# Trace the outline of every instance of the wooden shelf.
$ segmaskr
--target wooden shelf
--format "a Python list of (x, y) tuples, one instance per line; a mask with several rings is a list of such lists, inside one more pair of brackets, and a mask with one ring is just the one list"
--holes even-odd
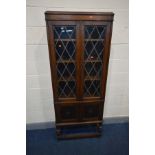
[(83, 40), (88, 42), (89, 41), (104, 41), (104, 39), (85, 39)]
[(56, 63), (75, 63), (75, 60), (57, 60)]
[(65, 39), (59, 38), (61, 39), (54, 39), (54, 41), (61, 41), (59, 42), (64, 41), (74, 41), (75, 43), (76, 39)]
[(64, 77), (62, 78), (63, 77), (59, 78), (58, 79), (59, 83), (61, 81), (75, 81), (75, 78), (73, 77)]
[[(61, 39), (54, 39), (54, 41), (74, 41), (75, 43), (76, 39), (65, 39), (59, 38)], [(89, 41), (104, 41), (104, 39), (85, 39), (83, 40), (88, 42)]]
[(97, 62), (102, 63), (102, 60), (93, 59), (95, 60), (91, 59), (85, 59), (84, 62), (87, 63), (93, 63)]
[[(93, 77), (87, 76), (84, 78), (84, 81), (93, 81), (91, 80), (95, 81), (93, 80), (99, 81), (102, 79), (96, 76), (91, 76)], [(75, 81), (77, 79), (73, 77), (65, 77), (63, 78), (58, 78), (58, 81)]]
[[(85, 59), (84, 62), (86, 63), (90, 63), (88, 62), (92, 63), (95, 62), (102, 63), (103, 61), (102, 60), (92, 59)], [(73, 60), (57, 60), (56, 63), (75, 63), (77, 61)]]
[(101, 136), (101, 132), (97, 132), (95, 133), (86, 133), (72, 134), (67, 134), (57, 135), (57, 138), (60, 139), (69, 139), (82, 138), (87, 138), (100, 137)]
[(100, 81), (102, 79), (96, 76), (86, 76), (84, 79), (84, 81), (90, 81), (95, 80)]

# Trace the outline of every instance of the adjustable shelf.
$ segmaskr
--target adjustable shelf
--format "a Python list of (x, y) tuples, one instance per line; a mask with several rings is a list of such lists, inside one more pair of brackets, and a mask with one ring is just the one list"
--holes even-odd
[(57, 60), (56, 63), (75, 63), (75, 60)]

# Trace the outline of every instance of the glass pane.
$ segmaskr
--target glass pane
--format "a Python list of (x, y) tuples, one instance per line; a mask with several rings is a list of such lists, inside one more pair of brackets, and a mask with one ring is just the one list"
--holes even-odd
[(56, 59), (61, 61), (62, 60), (74, 60), (75, 58), (75, 52), (76, 48), (75, 43), (75, 26), (55, 26), (53, 27), (54, 33), (55, 45), (56, 55)]
[(65, 81), (60, 81), (58, 85), (58, 96), (61, 97), (74, 97), (75, 95), (75, 81), (70, 81), (72, 80), (68, 81), (67, 80)]
[(89, 61), (91, 62), (86, 62), (85, 65), (85, 76), (86, 78), (90, 78), (90, 79), (94, 77), (98, 78), (101, 77), (102, 65), (102, 63), (100, 62), (93, 62)]
[(84, 96), (88, 97), (91, 96), (100, 96), (101, 88), (100, 89), (101, 82), (102, 70), (103, 56), (104, 46), (104, 42), (105, 36), (106, 26), (102, 25), (88, 25), (84, 27), (85, 35), (85, 40), (84, 61), (84, 72), (85, 76), (84, 83)]
[(65, 26), (59, 25), (61, 26), (54, 26), (54, 35), (55, 39), (72, 39), (70, 38), (75, 39), (75, 26)]
[(57, 66), (57, 75), (59, 79), (62, 79), (67, 80), (69, 78), (74, 78), (75, 76), (75, 64), (73, 63), (58, 63)]
[(102, 44), (105, 42), (101, 41), (85, 41), (85, 54), (84, 52), (85, 59), (90, 60), (102, 60), (103, 56), (103, 49), (104, 45)]
[(91, 26), (87, 25), (89, 26), (85, 26), (85, 38), (88, 39), (103, 39), (105, 35), (105, 26), (100, 26), (94, 25), (96, 26), (89, 25)]
[(56, 54), (57, 68), (58, 88), (58, 97), (75, 97), (76, 91), (75, 73), (76, 71), (75, 61), (76, 43), (76, 36), (75, 32), (76, 28), (73, 24), (73, 26), (63, 25), (56, 25), (58, 26), (53, 26), (54, 36), (55, 50)]
[(60, 40), (59, 41), (55, 41), (56, 58), (56, 60), (62, 61), (65, 60), (74, 60), (75, 58), (75, 41), (69, 41), (71, 40), (66, 41)]
[(84, 93), (85, 91), (85, 96), (100, 96), (100, 81), (98, 80), (86, 80), (85, 82), (85, 86)]

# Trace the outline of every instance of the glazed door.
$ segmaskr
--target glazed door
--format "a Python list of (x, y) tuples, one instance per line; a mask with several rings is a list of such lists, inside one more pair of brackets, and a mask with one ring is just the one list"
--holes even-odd
[(53, 89), (55, 97), (54, 97), (56, 101), (72, 100), (74, 101), (78, 100), (79, 101), (87, 99), (103, 99), (104, 96), (107, 71), (108, 62), (109, 56), (109, 45), (110, 37), (109, 39), (110, 33), (109, 35), (111, 25), (107, 22), (91, 21), (49, 21), (48, 29), (50, 38), (49, 42), (51, 50), (50, 56), (51, 56), (51, 67), (53, 75), (52, 74)]
[(52, 24), (52, 20), (49, 25), (52, 38), (51, 45), (51, 57), (52, 59), (51, 66), (53, 66), (53, 71), (51, 72), (55, 75), (52, 75), (54, 88), (56, 88), (52, 91), (56, 91), (56, 93), (54, 92), (56, 101), (57, 100), (67, 100), (71, 99), (72, 100), (76, 100), (77, 96), (78, 84), (78, 73), (77, 75), (78, 70), (77, 66), (78, 60), (78, 38), (79, 25), (78, 22), (70, 21), (54, 21)]
[(107, 35), (108, 23), (104, 22), (97, 22), (89, 21), (87, 22), (82, 22), (83, 42), (83, 52), (84, 50), (82, 57), (82, 68), (83, 78), (82, 76), (83, 82), (83, 90), (82, 88), (83, 94), (83, 99), (95, 99), (99, 98), (98, 99), (102, 98), (103, 94), (103, 90), (104, 84), (103, 80), (107, 80), (102, 78), (104, 78), (104, 74), (106, 74), (106, 71), (104, 71), (104, 64), (105, 66), (107, 65), (106, 58), (106, 51), (105, 47), (107, 40)]

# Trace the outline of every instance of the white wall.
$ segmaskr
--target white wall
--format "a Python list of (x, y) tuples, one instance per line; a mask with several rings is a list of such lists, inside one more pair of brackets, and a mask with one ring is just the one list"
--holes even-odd
[(50, 69), (48, 56), (48, 52), (46, 32), (44, 12), (48, 10), (65, 11), (94, 11), (98, 12), (103, 11), (111, 11), (115, 13), (114, 20), (112, 39), (111, 53), (110, 60), (108, 77), (106, 95), (104, 113), (104, 117), (113, 117), (128, 116), (129, 114), (128, 106), (129, 100), (128, 83), (129, 69), (128, 57), (129, 59), (128, 50), (128, 0), (76, 0), (27, 0), (27, 27), (26, 25), (27, 33), (27, 78), (26, 76), (27, 84), (27, 123), (46, 122), (55, 120), (53, 103), (53, 99), (51, 83), (50, 78)]

